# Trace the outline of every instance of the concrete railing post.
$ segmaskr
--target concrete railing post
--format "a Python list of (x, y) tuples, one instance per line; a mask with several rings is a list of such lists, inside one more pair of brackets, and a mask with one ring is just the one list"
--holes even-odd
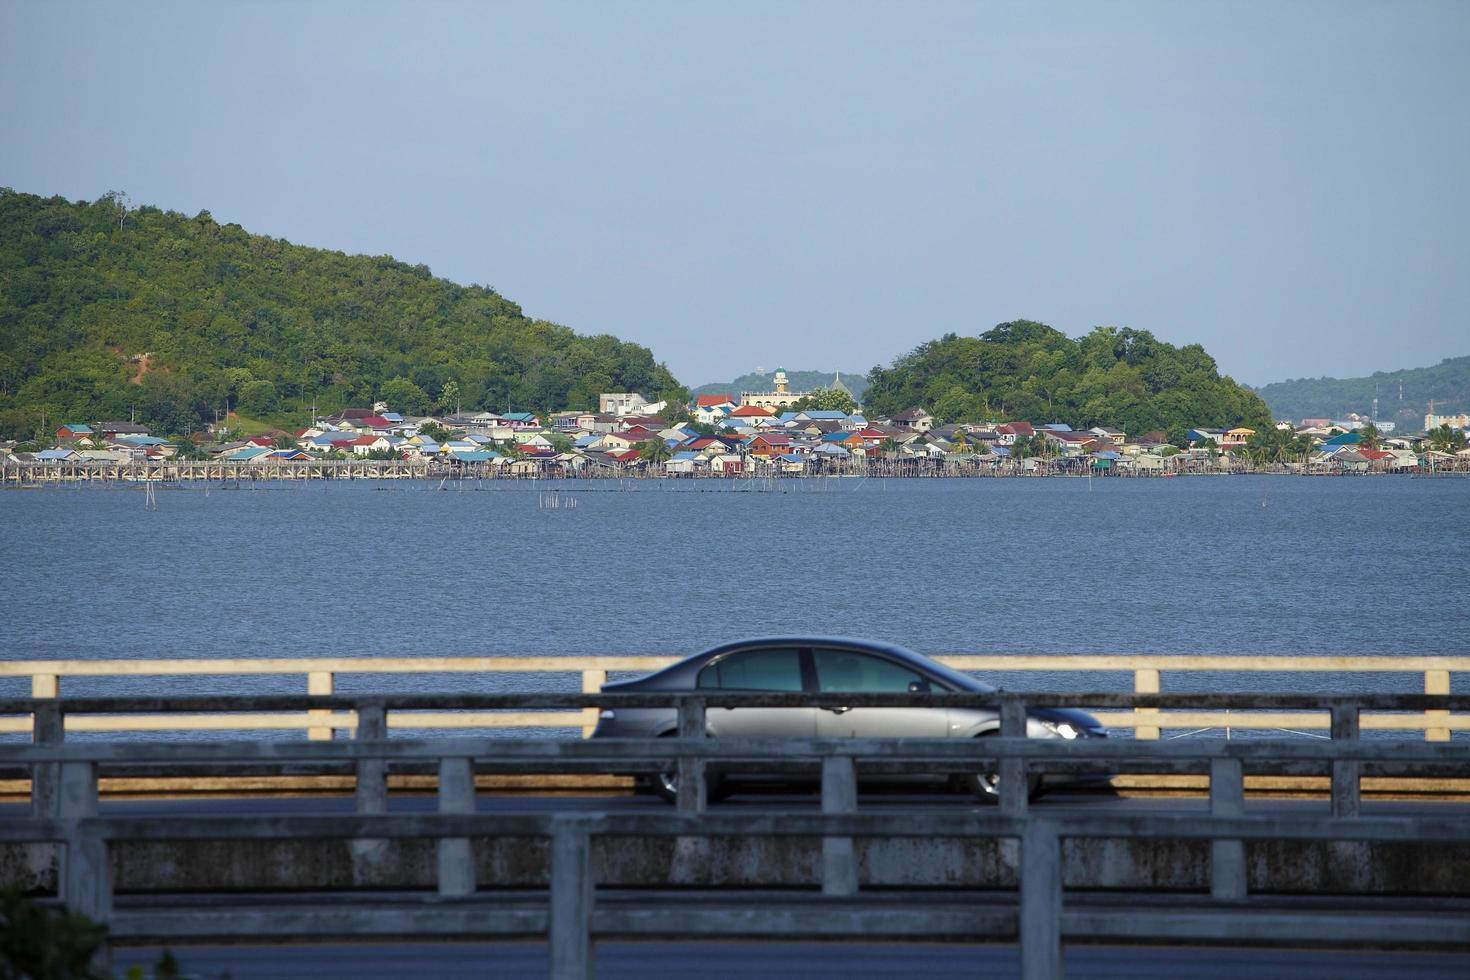
[(82, 833), (76, 822), (97, 816), (98, 808), (96, 766), (90, 762), (66, 762), (60, 766), (58, 819), (72, 824), (66, 840), (59, 885), (61, 901), (73, 912), (84, 915), (104, 925), (110, 917), (112, 901), (111, 877), (106, 841)]
[[(604, 670), (584, 669), (582, 673), (582, 680), (581, 689), (583, 693), (595, 694), (600, 692), (603, 686), (607, 681), (608, 672)], [(598, 722), (599, 708), (592, 707), (583, 709), (582, 733), (584, 738), (590, 738)]]
[[(1222, 901), (1237, 901), (1245, 898), (1247, 893), (1244, 842), (1237, 839), (1216, 839), (1211, 843), (1211, 898)], [(1243, 770), (1241, 760), (1232, 758), (1216, 758), (1211, 760), (1210, 773), (1210, 814), (1219, 817), (1237, 817), (1244, 815)]]
[[(1426, 720), (1425, 741), (1450, 741), (1450, 731), (1447, 725), (1450, 715), (1449, 711), (1436, 709), (1425, 712)], [(1428, 695), (1447, 695), (1451, 693), (1450, 674), (1448, 670), (1426, 670), (1424, 676), (1424, 693)], [(1430, 722), (1442, 722), (1446, 727), (1429, 727)]]
[[(57, 818), (60, 795), (59, 784), (59, 767), (56, 762), (35, 763), (32, 767), (32, 816), (39, 818)], [(59, 705), (45, 705), (37, 708), (33, 715), (33, 742), (38, 745), (60, 745), (64, 740), (64, 718)]]
[[(308, 712), (308, 718), (317, 723), (308, 727), (308, 740), (332, 740), (333, 731), (328, 720), (330, 712), (326, 710), (313, 709)], [(333, 692), (333, 673), (329, 671), (310, 671), (307, 676), (308, 684), (308, 694), (314, 696), (330, 696)]]
[[(1156, 694), (1160, 692), (1160, 672), (1156, 669), (1137, 669), (1134, 674), (1134, 694)], [(1134, 738), (1141, 740), (1151, 740), (1160, 738), (1160, 729), (1155, 725), (1146, 725), (1135, 723)], [(1135, 708), (1135, 714), (1141, 721), (1144, 716), (1157, 716), (1158, 708)]]
[[(678, 760), (678, 775), (677, 808), (680, 813), (692, 814), (704, 812), (707, 806), (706, 765), (703, 759), (682, 757)], [(701, 697), (687, 697), (680, 701), (678, 711), (678, 734), (681, 739), (701, 739), (706, 737), (706, 700)]]
[(561, 980), (590, 980), (594, 975), (594, 950), (591, 926), (595, 894), (595, 882), (592, 869), (590, 833), (584, 818), (559, 816), (554, 819), (551, 839), (549, 940), (552, 977)]
[(1054, 825), (1033, 818), (1026, 827), (1021, 844), (1019, 936), (1022, 980), (1059, 980), (1063, 975), (1061, 920), (1063, 904), (1063, 885), (1060, 838)]
[[(1331, 765), (1331, 812), (1334, 817), (1354, 817), (1360, 814), (1360, 761), (1354, 760), (1334, 759)], [(1331, 710), (1331, 737), (1335, 744), (1359, 739), (1359, 710), (1355, 702), (1335, 702)]]
[[(444, 896), (462, 896), (474, 894), (476, 886), (476, 873), (470, 840), (463, 838), (444, 838), (439, 840), (437, 847), (438, 893)], [(462, 758), (442, 758), (439, 767), (438, 807), (440, 814), (472, 814), (475, 809), (475, 794), (472, 759)]]
[[(356, 764), (355, 798), (357, 814), (381, 814), (387, 812), (386, 763), (382, 758), (360, 758)], [(378, 741), (386, 738), (386, 711), (384, 705), (368, 703), (358, 706), (356, 741)]]
[[(823, 840), (822, 889), (825, 895), (843, 896), (857, 894), (859, 885), (853, 838), (824, 836)], [(849, 756), (829, 756), (822, 760), (822, 812), (830, 814), (853, 814), (857, 807), (856, 781), (854, 760)]]
[[(1028, 779), (1026, 759), (1019, 757), (1000, 759), (997, 770), (999, 775), (1000, 807), (1003, 813), (1012, 816), (1025, 816), (1028, 803)], [(1004, 695), (1001, 702), (1001, 737), (1011, 739), (1026, 738), (1027, 718), (1024, 702), (1012, 695)]]

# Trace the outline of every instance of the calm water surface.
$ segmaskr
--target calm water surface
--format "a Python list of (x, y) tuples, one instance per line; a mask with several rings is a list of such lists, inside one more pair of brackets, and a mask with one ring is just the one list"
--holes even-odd
[[(1470, 479), (1228, 477), (1161, 480), (839, 480), (788, 483), (778, 492), (743, 492), (717, 482), (572, 485), (577, 507), (541, 508), (537, 498), (550, 484), (493, 483), (439, 491), (434, 484), (303, 484), (259, 489), (159, 491), (157, 511), (145, 510), (142, 491), (84, 489), (1, 492), (0, 594), (5, 604), (0, 659), (642, 653), (680, 654), (751, 633), (820, 632), (884, 638), (927, 652), (1103, 652), (1334, 654), (1463, 654), (1470, 650), (1470, 607), (1465, 597)], [(1283, 676), (1283, 684), (1327, 690), (1415, 690), (1423, 679), (1383, 675)], [(338, 689), (485, 690), (484, 677), (342, 679)], [(169, 680), (170, 691), (296, 690), (299, 678)], [(1095, 675), (995, 679), (1010, 686), (1114, 687), (1126, 678)], [(137, 693), (158, 682), (77, 682), (67, 692)], [(1239, 687), (1230, 676), (1171, 680), (1172, 689)], [(546, 689), (548, 678), (513, 677), (513, 686)], [(22, 694), (20, 682), (0, 682), (0, 694)]]

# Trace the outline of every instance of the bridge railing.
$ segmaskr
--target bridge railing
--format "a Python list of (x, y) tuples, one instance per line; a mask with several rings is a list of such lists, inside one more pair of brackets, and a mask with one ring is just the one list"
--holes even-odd
[[(1265, 713), (1306, 709), (1324, 712), (1330, 719), (1331, 741), (1265, 742), (1278, 757), (1331, 763), (1331, 794), (1334, 814), (1356, 814), (1361, 792), (1360, 767), (1347, 748), (1358, 744), (1363, 714), (1369, 710), (1452, 712), (1470, 709), (1470, 695), (1371, 695), (1355, 696), (1203, 694), (1017, 694), (1013, 693), (791, 694), (627, 692), (606, 694), (538, 693), (488, 695), (266, 695), (245, 697), (0, 699), (0, 716), (29, 717), (36, 747), (61, 746), (71, 722), (87, 718), (124, 719), (164, 712), (198, 712), (229, 728), (235, 719), (279, 716), (318, 717), (356, 733), (357, 743), (276, 742), (224, 743), (219, 752), (238, 753), (255, 760), (283, 758), (278, 753), (330, 758), (340, 745), (354, 759), (354, 745), (374, 744), (385, 738), (394, 720), (407, 718), (411, 727), (443, 727), (437, 721), (475, 713), (531, 717), (569, 707), (595, 712), (635, 708), (668, 708), (677, 711), (677, 739), (654, 739), (655, 744), (683, 747), (683, 756), (634, 741), (636, 752), (651, 754), (678, 768), (682, 785), (696, 788), (679, 799), (681, 810), (703, 809), (705, 755), (740, 739), (705, 742), (709, 710), (778, 707), (849, 708), (877, 707), (984, 708), (997, 712), (1000, 738), (935, 740), (932, 760), (944, 770), (945, 753), (958, 753), (964, 764), (1011, 739), (1035, 747), (1035, 753), (1065, 752), (1059, 757), (1023, 752), (995, 756), (1003, 807), (1017, 813), (1024, 807), (1027, 766), (1037, 770), (1042, 761), (1082, 768), (1099, 750), (1126, 754), (1109, 756), (1169, 772), (1172, 759), (1211, 759), (1207, 746), (1247, 753), (1256, 741), (1176, 740), (1024, 739), (1028, 709), (1058, 706), (1232, 709), (1248, 706)], [(570, 771), (556, 765), (577, 757), (596, 762), (621, 740), (529, 740), (487, 739), (499, 766), (522, 758), (523, 746), (584, 746), (580, 749), (533, 750), (551, 766), (539, 772)], [(206, 744), (113, 742), (113, 754), (183, 766), (192, 757), (210, 758)], [(1430, 752), (1429, 759), (1470, 760), (1470, 743), (1433, 744), (1394, 740), (1376, 748), (1385, 764), (1399, 760), (1424, 761), (1411, 750)], [(32, 775), (32, 797), (37, 814), (51, 813), (59, 784), (55, 766), (37, 765)], [(380, 799), (386, 794), (383, 763), (369, 758), (357, 769), (358, 798)], [(787, 739), (784, 761), (800, 760), (802, 739)], [(613, 768), (602, 771), (626, 774), (656, 770)], [(864, 739), (838, 739), (835, 744), (866, 744)], [(70, 747), (85, 754), (93, 742)]]
[[(714, 697), (679, 700), (683, 735), (674, 739), (508, 740), (485, 738), (390, 740), (382, 737), (380, 705), (357, 705), (374, 738), (339, 742), (104, 743), (0, 745), (0, 765), (57, 766), (59, 791), (43, 813), (0, 824), (0, 843), (62, 843), (60, 898), (74, 910), (112, 924), (114, 937), (260, 939), (330, 932), (335, 935), (435, 934), (446, 927), (400, 906), (316, 920), (292, 908), (199, 922), (188, 915), (113, 911), (109, 848), (113, 841), (388, 839), (416, 838), (437, 840), (437, 889), (442, 896), (470, 897), (478, 891), (470, 840), (490, 836), (542, 836), (550, 839), (549, 901), (545, 916), (512, 915), (499, 925), (485, 915), (468, 931), (548, 934), (554, 977), (591, 977), (593, 942), (600, 935), (627, 934), (628, 924), (599, 919), (591, 859), (593, 836), (820, 837), (822, 894), (844, 904), (823, 909), (824, 936), (871, 936), (873, 918), (856, 905), (861, 890), (853, 838), (1003, 837), (1020, 840), (1018, 915), (991, 923), (992, 934), (1019, 938), (1024, 978), (1060, 977), (1062, 940), (1067, 935), (1157, 941), (1226, 941), (1248, 934), (1258, 941), (1350, 944), (1470, 945), (1470, 918), (1396, 913), (1254, 912), (1242, 904), (1247, 895), (1244, 842), (1256, 840), (1336, 840), (1463, 845), (1470, 833), (1465, 817), (1365, 818), (1356, 813), (1356, 773), (1365, 764), (1470, 768), (1470, 746), (1378, 741), (1136, 741), (1029, 739), (1014, 735), (1024, 723), (1024, 704), (1011, 697), (999, 702), (1007, 733), (991, 739), (845, 739), (703, 738), (702, 712), (729, 699)], [(262, 760), (356, 764), (360, 780), (357, 815), (104, 818), (97, 814), (98, 767), (162, 762), (181, 765), (245, 763)], [(1204, 914), (1130, 908), (1108, 912), (1066, 909), (1061, 842), (1073, 836), (1210, 840), (1212, 907)], [(656, 772), (676, 765), (680, 773), (678, 810), (619, 814), (474, 814), (475, 769), (588, 768)], [(1081, 763), (1109, 769), (1140, 762), (1167, 767), (1209, 767), (1210, 814), (1049, 815), (1028, 809), (1024, 776)], [(1000, 768), (1002, 805), (992, 812), (858, 812), (856, 778), (864, 764), (899, 764), (910, 770)], [(818, 765), (822, 779), (822, 812), (705, 812), (705, 766)], [(1332, 818), (1246, 815), (1243, 805), (1243, 767), (1267, 762), (1330, 764), (1344, 791)], [(737, 927), (675, 900), (643, 913), (642, 928), (659, 935), (802, 934), (812, 923), (763, 905), (744, 911)], [(431, 762), (439, 770), (439, 814), (388, 816), (381, 778), (387, 762)], [(918, 935), (948, 934), (943, 911), (916, 900), (902, 918)]]
[[(32, 697), (58, 698), (66, 678), (178, 677), (278, 675), (299, 677), (310, 695), (332, 695), (339, 675), (569, 674), (578, 677), (581, 692), (597, 693), (612, 673), (647, 673), (678, 661), (675, 656), (614, 656), (365, 657), (361, 658), (179, 658), (108, 660), (70, 659), (0, 661), (0, 676), (29, 678)], [(1287, 672), (1315, 674), (1376, 673), (1419, 676), (1426, 695), (1450, 695), (1453, 674), (1470, 671), (1470, 656), (1326, 656), (1091, 654), (989, 655), (956, 652), (933, 658), (957, 669), (980, 673), (1014, 672), (1049, 676), (1074, 672), (1131, 674), (1135, 695), (1161, 694), (1164, 680), (1206, 673), (1242, 674), (1263, 689), (1271, 676)], [(1157, 739), (1162, 728), (1230, 728), (1248, 730), (1329, 730), (1331, 717), (1320, 709), (1268, 715), (1237, 707), (1160, 714), (1161, 706), (1142, 705), (1097, 715), (1109, 728), (1132, 729), (1137, 739)], [(78, 731), (195, 731), (224, 728), (306, 730), (311, 739), (330, 739), (334, 731), (351, 727), (349, 717), (331, 714), (235, 716), (227, 726), (214, 716), (162, 710), (149, 717), (77, 719)], [(503, 712), (397, 719), (394, 727), (467, 728), (578, 728), (589, 735), (596, 722), (596, 710), (588, 709), (518, 716)], [(1418, 715), (1366, 713), (1360, 720), (1362, 728), (1422, 731), (1427, 741), (1447, 741), (1453, 731), (1470, 730), (1470, 719), (1434, 707)], [(27, 719), (0, 718), (0, 734), (28, 730)]]

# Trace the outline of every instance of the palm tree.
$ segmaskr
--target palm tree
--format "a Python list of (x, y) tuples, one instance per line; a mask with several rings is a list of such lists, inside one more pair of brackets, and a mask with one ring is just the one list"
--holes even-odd
[(1380, 447), (1381, 434), (1375, 425), (1371, 422), (1366, 422), (1358, 430), (1360, 448), (1376, 450)]
[(672, 452), (662, 439), (649, 439), (639, 445), (638, 453), (640, 459), (652, 465), (661, 464), (671, 458)]
[(1429, 432), (1428, 437), (1430, 448), (1437, 451), (1448, 453), (1455, 453), (1466, 447), (1467, 443), (1466, 435), (1463, 431), (1453, 428), (1446, 423)]

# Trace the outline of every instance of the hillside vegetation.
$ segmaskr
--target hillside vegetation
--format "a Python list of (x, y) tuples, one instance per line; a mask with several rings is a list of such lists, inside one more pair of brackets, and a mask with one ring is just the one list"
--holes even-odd
[(923, 344), (888, 367), (872, 369), (863, 406), (872, 414), (891, 414), (919, 405), (946, 422), (992, 418), (1068, 423), (1075, 427), (1118, 426), (1133, 434), (1160, 429), (1179, 441), (1194, 426), (1260, 426), (1271, 420), (1266, 404), (1249, 389), (1218, 373), (1216, 363), (1199, 344), (1174, 347), (1141, 330), (1099, 327), (1077, 340), (1039, 322), (1024, 320), (1001, 324), (977, 337), (946, 336)]
[(1323, 378), (1287, 380), (1256, 389), (1278, 418), (1298, 420), (1318, 417), (1341, 418), (1350, 413), (1370, 414), (1375, 396), (1379, 403), (1379, 419), (1395, 421), (1413, 430), (1422, 428), (1429, 401), (1434, 400), (1436, 414), (1457, 414), (1470, 411), (1470, 355), (1446, 359), (1431, 367), (1375, 373), (1367, 377), (1344, 379)]
[[(867, 386), (867, 378), (861, 373), (811, 371), (807, 370), (786, 370), (790, 390), (797, 392), (829, 387), (839, 375), (842, 383), (859, 402)], [(727, 383), (715, 383), (703, 385), (690, 390), (691, 395), (728, 393), (737, 396), (743, 391), (771, 391), (774, 387), (774, 371), (747, 373)]]
[(426, 266), (299, 246), (215, 221), (207, 211), (192, 217), (152, 207), (129, 208), (117, 193), (88, 204), (0, 189), (0, 433), (13, 437), (36, 433), (43, 413), (48, 422), (137, 418), (162, 433), (194, 432), (228, 405), (258, 416), (317, 404), (324, 411), (385, 398), (399, 411), (594, 409), (599, 391), (640, 391), (652, 397), (683, 396), (683, 389), (647, 348), (608, 336), (581, 336), (566, 327), (525, 316), (517, 305), (486, 286), (463, 286), (432, 276)]

